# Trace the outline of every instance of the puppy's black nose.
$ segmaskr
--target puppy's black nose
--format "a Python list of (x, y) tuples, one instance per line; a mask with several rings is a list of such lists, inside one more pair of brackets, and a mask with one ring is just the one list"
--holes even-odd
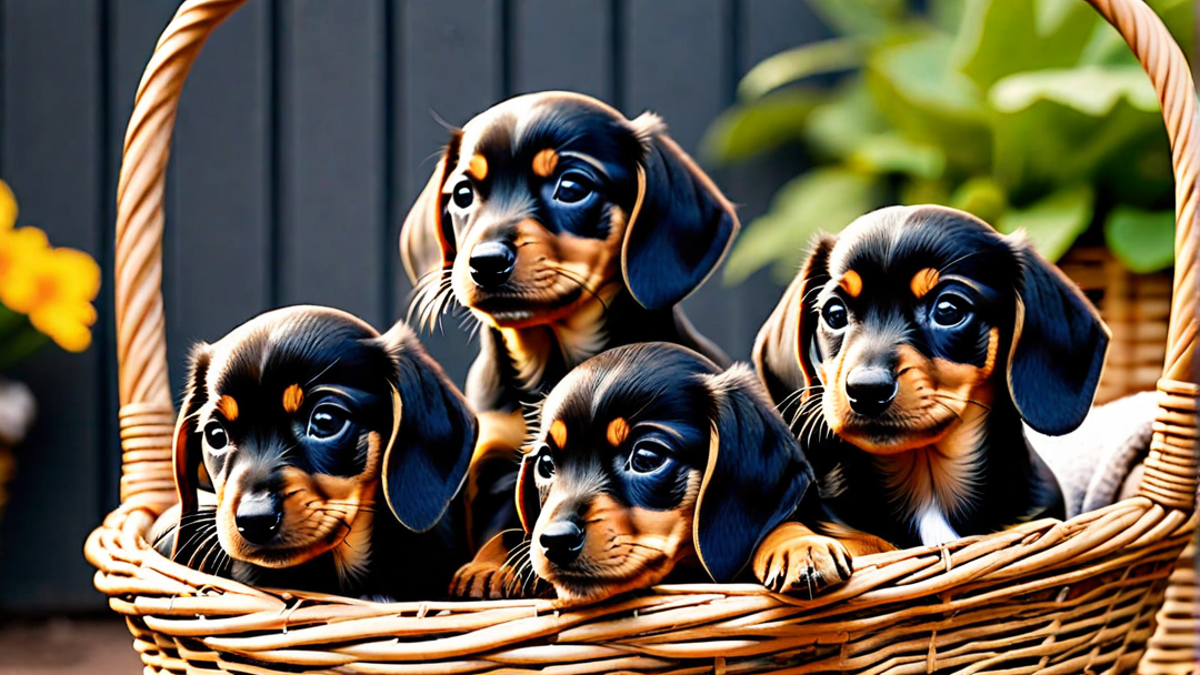
[(897, 381), (889, 369), (878, 367), (856, 367), (847, 376), (846, 391), (850, 406), (856, 413), (867, 416), (879, 415), (887, 409), (897, 394)]
[(546, 557), (553, 563), (560, 566), (569, 564), (577, 557), (583, 546), (585, 535), (582, 529), (573, 520), (563, 520), (550, 523), (543, 531), (539, 538), (539, 542), (543, 548)]
[(478, 285), (485, 288), (495, 287), (504, 283), (509, 277), (516, 263), (516, 250), (508, 243), (491, 241), (481, 243), (473, 248), (469, 262), (472, 279)]
[(244, 500), (239, 504), (235, 519), (236, 526), (242, 537), (252, 544), (259, 545), (265, 544), (275, 537), (281, 527), (282, 513), (278, 510), (270, 499), (254, 499)]

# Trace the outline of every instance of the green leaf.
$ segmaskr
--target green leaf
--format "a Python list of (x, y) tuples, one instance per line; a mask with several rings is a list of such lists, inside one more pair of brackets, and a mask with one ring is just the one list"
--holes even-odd
[(1151, 273), (1170, 267), (1174, 261), (1175, 229), (1175, 214), (1170, 211), (1146, 211), (1126, 206), (1118, 206), (1109, 214), (1104, 226), (1106, 242), (1113, 254), (1131, 271), (1139, 273)]
[(810, 171), (785, 184), (776, 195), (768, 213), (750, 223), (741, 234), (725, 264), (724, 277), (727, 285), (736, 285), (760, 269), (773, 264), (773, 276), (786, 283), (793, 276), (813, 235), (821, 230), (836, 232), (859, 216), (879, 205), (882, 191), (876, 179), (839, 168), (823, 168)]
[[(1110, 109), (1100, 117), (1078, 109), (1090, 106), (1092, 112), (1103, 106), (1086, 98), (1092, 95), (1084, 92), (1074, 99), (1060, 89), (1051, 95), (1033, 97), (1028, 106), (1022, 106), (1021, 96), (1000, 94), (995, 96), (1002, 108), (995, 110), (992, 120), (994, 145), (991, 173), (1019, 202), (1023, 195), (1046, 192), (1054, 187), (1103, 180), (1101, 187), (1107, 192), (1113, 190), (1142, 204), (1148, 204), (1162, 192), (1163, 175), (1158, 170), (1142, 172), (1142, 166), (1159, 167), (1156, 163), (1140, 163), (1135, 171), (1134, 160), (1150, 149), (1157, 157), (1166, 152), (1166, 145), (1155, 146), (1164, 133), (1159, 113), (1134, 108), (1125, 96), (1117, 96)], [(1013, 79), (1026, 79), (1024, 74)], [(1036, 81), (1038, 75), (1028, 74)]]
[(951, 67), (951, 41), (945, 36), (935, 36), (875, 50), (869, 60), (865, 79), (878, 108), (894, 128), (915, 143), (937, 147), (946, 155), (949, 164), (962, 173), (978, 173), (986, 170), (989, 164), (991, 141), (987, 126), (987, 109), (981, 93), (972, 81)]
[(997, 223), (1008, 208), (1008, 199), (1003, 187), (993, 178), (989, 176), (975, 176), (963, 183), (955, 192), (950, 202), (952, 207), (971, 213), (989, 223)]
[(800, 140), (810, 113), (824, 99), (819, 93), (803, 90), (790, 90), (779, 92), (753, 102), (735, 106), (722, 113), (710, 126), (700, 144), (700, 156), (718, 163), (727, 163), (742, 160), (787, 142)]
[(879, 36), (886, 33), (896, 25), (905, 15), (905, 0), (809, 0), (809, 4), (836, 33), (847, 36)]
[(854, 79), (847, 83), (827, 102), (815, 107), (808, 119), (804, 132), (804, 139), (814, 150), (816, 155), (842, 160), (849, 157), (868, 140), (887, 130), (887, 124), (861, 79)]
[(1094, 196), (1092, 188), (1087, 185), (1079, 185), (1056, 192), (1024, 209), (1010, 209), (996, 224), (1000, 232), (1009, 233), (1023, 230), (1040, 253), (1050, 261), (1056, 261), (1068, 250), (1078, 236), (1087, 229), (1092, 220)]
[(1002, 77), (1015, 73), (1046, 68), (1062, 68), (1076, 65), (1082, 50), (1091, 38), (1098, 16), (1086, 3), (1075, 0), (968, 0), (953, 50), (954, 64), (986, 91)]
[(1119, 101), (1125, 100), (1136, 109), (1151, 112), (1158, 112), (1159, 106), (1153, 86), (1141, 68), (1136, 66), (1110, 66), (1091, 65), (1068, 69), (1050, 69), (1016, 74), (998, 81), (989, 93), (989, 102), (993, 108), (1003, 113), (1014, 113), (1025, 109), (1042, 100), (1052, 101), (1094, 117), (1107, 116)]
[(939, 149), (929, 145), (913, 142), (897, 132), (887, 132), (864, 140), (850, 156), (848, 162), (851, 168), (867, 173), (884, 174), (904, 174), (921, 179), (936, 179), (941, 177), (944, 171), (946, 162), (944, 153)]
[(866, 60), (866, 44), (857, 38), (838, 38), (805, 45), (776, 54), (758, 63), (744, 76), (738, 87), (737, 96), (743, 100), (754, 100), (782, 86), (814, 75), (847, 70), (858, 67)]

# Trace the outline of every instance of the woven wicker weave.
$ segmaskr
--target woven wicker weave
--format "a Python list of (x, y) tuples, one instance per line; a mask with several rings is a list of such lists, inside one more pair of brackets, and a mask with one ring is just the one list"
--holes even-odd
[(1070, 250), (1058, 265), (1095, 303), (1102, 317), (1112, 332), (1104, 370), (1096, 392), (1095, 403), (1099, 405), (1130, 394), (1154, 389), (1160, 376), (1165, 353), (1172, 292), (1172, 278), (1169, 272), (1142, 274), (1131, 272), (1104, 247), (1083, 247)]
[(1172, 308), (1156, 433), (1139, 496), (1067, 522), (1039, 521), (991, 536), (861, 558), (849, 584), (812, 602), (768, 593), (758, 586), (716, 585), (660, 587), (652, 594), (574, 608), (547, 601), (376, 604), (343, 598), (257, 589), (192, 571), (154, 554), (142, 537), (155, 517), (174, 502), (170, 446), (174, 416), (167, 376), (161, 279), (161, 245), (165, 171), (178, 99), (186, 75), (211, 30), (246, 0), (189, 0), (165, 31), (141, 81), (125, 142), (118, 194), (116, 280), (121, 435), (124, 451), (122, 503), (88, 539), (85, 555), (98, 568), (94, 583), (126, 618), (148, 673), (226, 671), (260, 673), (324, 670), (361, 673), (630, 672), (719, 673), (781, 672), (928, 673), (935, 671), (1029, 673), (1131, 672), (1142, 656), (1174, 564), (1195, 528), (1197, 387), (1194, 383), (1193, 350), (1196, 336), (1197, 176), (1200, 142), (1195, 91), (1186, 61), (1157, 17), (1139, 0), (1088, 0), (1124, 35), (1156, 85), (1171, 141), (1177, 186), (1177, 264)]

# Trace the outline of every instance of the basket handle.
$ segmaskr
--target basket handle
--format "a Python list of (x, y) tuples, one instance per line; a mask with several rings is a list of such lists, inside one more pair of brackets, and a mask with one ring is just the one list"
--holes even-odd
[(1162, 505), (1191, 511), (1195, 504), (1197, 485), (1197, 386), (1194, 366), (1197, 331), (1197, 248), (1200, 243), (1200, 227), (1197, 222), (1200, 203), (1200, 113), (1195, 86), (1187, 60), (1160, 18), (1141, 0), (1088, 0), (1121, 34), (1150, 77), (1158, 97), (1172, 150), (1172, 161), (1176, 187), (1176, 230), (1173, 296), (1163, 376), (1158, 384), (1159, 406), (1151, 448), (1138, 493)]
[[(178, 101), (185, 79), (211, 31), (247, 0), (190, 0), (182, 5), (163, 33), (140, 82), (126, 135), (117, 196), (115, 279), (120, 421), (123, 456), (121, 499), (128, 506), (146, 507), (157, 514), (176, 501), (170, 452), (174, 419), (166, 356), (164, 312), (161, 290), (164, 181)], [(1197, 482), (1195, 453), (1197, 396), (1193, 364), (1197, 327), (1195, 311), (1198, 194), (1197, 179), (1200, 150), (1200, 125), (1194, 85), (1186, 59), (1161, 21), (1141, 0), (1088, 0), (1125, 38), (1151, 78), (1159, 98), (1172, 147), (1176, 190), (1177, 225), (1174, 295), (1163, 378), (1159, 383), (1160, 409), (1141, 494), (1164, 506), (1190, 510), (1194, 505)]]
[(140, 82), (125, 137), (117, 196), (115, 271), (115, 298), (119, 393), (119, 418), (123, 455), (120, 501), (127, 506), (144, 507), (158, 514), (176, 502), (171, 450), (175, 418), (168, 376), (163, 300), (161, 292), (165, 178), (178, 102), (185, 79), (212, 30), (247, 0), (189, 0), (180, 7), (160, 38)]

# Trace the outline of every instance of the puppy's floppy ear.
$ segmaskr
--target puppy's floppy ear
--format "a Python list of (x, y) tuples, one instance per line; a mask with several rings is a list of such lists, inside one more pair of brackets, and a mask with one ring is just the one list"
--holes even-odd
[(453, 226), (446, 217), (445, 204), (442, 191), (448, 174), (457, 161), (462, 132), (455, 130), (429, 180), (406, 217), (400, 236), (400, 254), (406, 272), (411, 282), (415, 284), (423, 277), (452, 263), (456, 252)]
[[(184, 396), (175, 425), (172, 462), (177, 492), (181, 508), (181, 523), (185, 515), (195, 512), (198, 507), (197, 490), (201, 481), (199, 475), (202, 465), (202, 439), (196, 428), (198, 410), (208, 401), (206, 379), (211, 357), (210, 346), (200, 342), (193, 349), (189, 358), (190, 364)], [(176, 536), (172, 555), (176, 555), (181, 537)]]
[(533, 475), (536, 455), (527, 452), (522, 458), (514, 495), (516, 503), (517, 512), (524, 532), (529, 535), (532, 531), (540, 514), (541, 504), (541, 498)]
[[(772, 399), (777, 403), (792, 399), (794, 393), (819, 384), (814, 356), (816, 347), (815, 336), (819, 315), (815, 302), (818, 290), (830, 280), (828, 268), (830, 253), (838, 240), (834, 235), (821, 234), (814, 240), (810, 254), (803, 267), (757, 335), (752, 354), (752, 360)], [(805, 399), (806, 394), (789, 406), (792, 410)], [(782, 410), (786, 417), (789, 410)]]
[(378, 340), (391, 356), (395, 369), (392, 385), (393, 403), (392, 433), (383, 457), (382, 476), (385, 496), (393, 513), (406, 528), (418, 532), (429, 530), (442, 518), (463, 483), (478, 434), (478, 424), (464, 397), (447, 377), (440, 366), (428, 356), (410, 328), (402, 322), (398, 323)]
[(713, 182), (675, 142), (666, 135), (661, 120), (650, 114), (644, 114), (631, 122), (645, 145), (645, 156), (638, 170), (638, 196), (629, 217), (622, 249), (622, 269), (627, 286), (637, 301), (647, 309), (659, 309), (676, 304), (702, 284), (719, 264), (733, 240), (739, 225), (734, 209)]
[(1065, 434), (1080, 425), (1091, 407), (1108, 348), (1110, 332), (1094, 307), (1072, 282), (1024, 241), (1009, 240), (1020, 265), (1020, 278), (1017, 284), (1016, 315), (1007, 373), (1008, 385), (1018, 411), (1029, 426), (1042, 433), (1053, 435)]
[(767, 400), (760, 384), (748, 367), (739, 363), (720, 375), (701, 375), (713, 396), (715, 416), (707, 466), (697, 501), (693, 531), (694, 543), (702, 564), (716, 582), (732, 581), (751, 558), (763, 538), (795, 510), (813, 479), (813, 471), (803, 455), (799, 443)]

